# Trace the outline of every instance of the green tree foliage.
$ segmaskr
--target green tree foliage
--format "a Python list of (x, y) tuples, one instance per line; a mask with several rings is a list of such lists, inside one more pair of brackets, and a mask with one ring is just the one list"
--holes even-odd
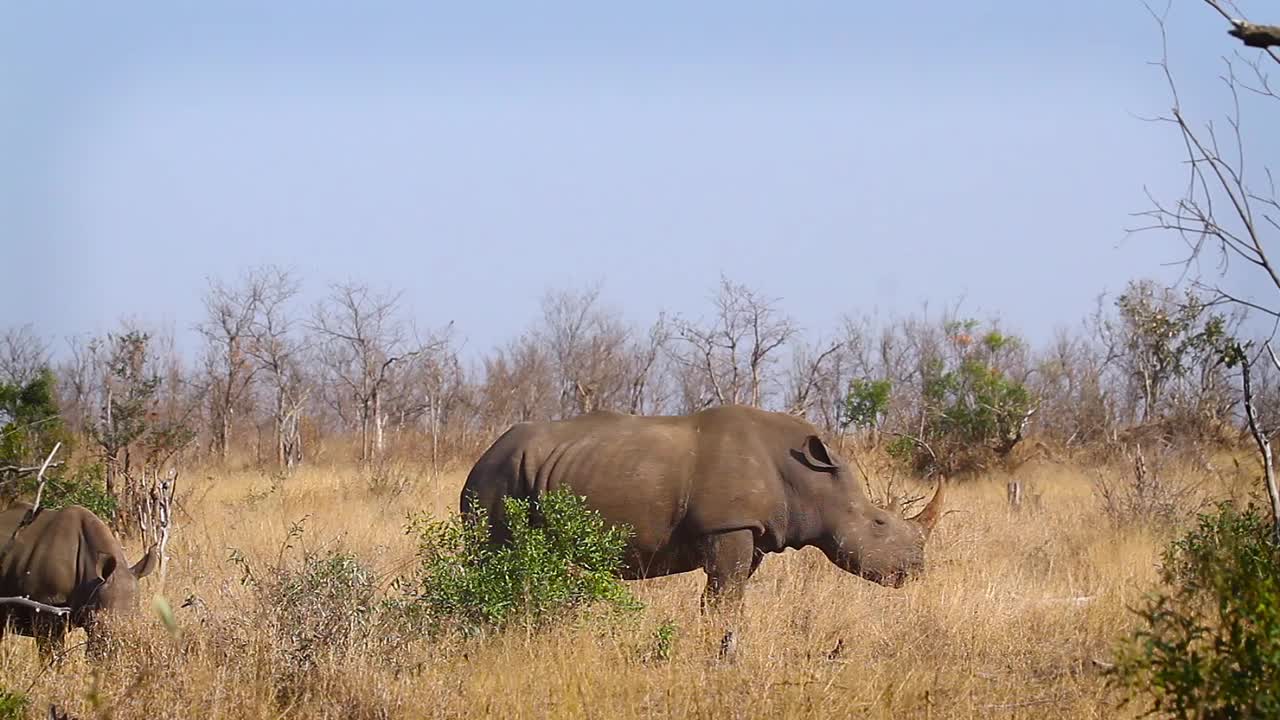
[(501, 629), (516, 621), (536, 627), (564, 617), (571, 612), (601, 603), (609, 610), (635, 610), (640, 606), (618, 575), (627, 539), (627, 529), (609, 525), (585, 504), (585, 499), (562, 490), (544, 495), (535, 503), (509, 497), (504, 504), (505, 517), (513, 535), (510, 544), (492, 546), (483, 522), (469, 524), (456, 517), (442, 521), (423, 516), (413, 518), (408, 531), (418, 537), (418, 568), (411, 578), (398, 583), (401, 595), (395, 604), (410, 620), (432, 632), (453, 631), (469, 634)]
[(1117, 318), (1104, 324), (1103, 331), (1108, 337), (1112, 355), (1127, 377), (1131, 400), (1142, 408), (1135, 419), (1146, 423), (1183, 411), (1212, 416), (1221, 414), (1228, 384), (1214, 372), (1222, 363), (1223, 352), (1231, 338), (1227, 317), (1211, 312), (1204, 298), (1190, 288), (1183, 293), (1144, 280), (1131, 282), (1116, 301)]
[(850, 382), (843, 404), (839, 425), (842, 430), (852, 427), (859, 429), (866, 429), (876, 427), (888, 409), (893, 384), (888, 380), (872, 380), (868, 378), (854, 378)]
[[(0, 384), (0, 415), (6, 421), (0, 429), (0, 466), (34, 467), (42, 463), (59, 441), (64, 445), (59, 458), (69, 458), (72, 440), (63, 423), (56, 399), (54, 375), (46, 367), (33, 380), (20, 387), (10, 384)], [(115, 500), (105, 492), (101, 464), (91, 464), (68, 470), (69, 466), (54, 466), (45, 474), (46, 488), (41, 500), (42, 507), (54, 509), (73, 504), (82, 505), (104, 518), (113, 517), (116, 506)], [(35, 473), (29, 473), (5, 489), (8, 496), (34, 497), (39, 480)]]
[(1005, 455), (1021, 440), (1025, 422), (1034, 407), (1034, 398), (1023, 382), (1012, 377), (1008, 369), (1024, 347), (1021, 339), (993, 330), (980, 334), (981, 324), (975, 319), (948, 323), (946, 330), (954, 351), (950, 354), (934, 353), (924, 357), (921, 366), (921, 440), (940, 455), (937, 459), (915, 439), (899, 438), (889, 445), (888, 452), (924, 471), (938, 462), (945, 462), (943, 470), (952, 471), (983, 462), (984, 455)]
[(162, 378), (155, 370), (150, 348), (150, 334), (135, 330), (131, 330), (119, 335), (108, 335), (105, 345), (105, 386), (99, 421), (90, 430), (90, 434), (99, 445), (105, 462), (105, 484), (108, 493), (117, 494), (116, 473), (129, 473), (135, 464), (152, 465), (164, 462), (194, 437), (194, 432), (183, 422), (163, 419), (157, 411)]
[(0, 383), (0, 465), (32, 465), (42, 461), (59, 441), (66, 443), (69, 439), (63, 427), (55, 395), (55, 379), (53, 373), (46, 367), (32, 380), (22, 386)]
[[(104, 520), (108, 520), (114, 517), (118, 508), (118, 500), (106, 491), (103, 467), (99, 462), (74, 467), (70, 472), (49, 473), (46, 477), (46, 488), (41, 500), (41, 507), (53, 509), (74, 505), (85, 507)], [(35, 477), (28, 477), (23, 484), (23, 494), (32, 497), (36, 493), (37, 481)]]
[(1150, 703), (1149, 714), (1162, 714), (1179, 718), (1268, 718), (1280, 716), (1280, 548), (1274, 543), (1270, 518), (1251, 504), (1241, 512), (1227, 502), (1198, 517), (1198, 525), (1170, 544), (1164, 553), (1161, 574), (1162, 589), (1148, 595), (1137, 611), (1141, 625), (1121, 643), (1113, 679), (1131, 688)]
[[(69, 454), (71, 438), (63, 425), (56, 399), (54, 374), (47, 368), (43, 368), (33, 379), (21, 386), (12, 383), (0, 384), (0, 467), (15, 468), (34, 468), (42, 464), (57, 443), (63, 442), (60, 458), (66, 458)], [(11, 471), (0, 475), (0, 499), (11, 500), (18, 496), (34, 494), (37, 482), (36, 473), (32, 471), (22, 474)], [(58, 489), (68, 484), (63, 478), (63, 469), (54, 464), (44, 477), (51, 487), (46, 490), (47, 506), (58, 507)]]

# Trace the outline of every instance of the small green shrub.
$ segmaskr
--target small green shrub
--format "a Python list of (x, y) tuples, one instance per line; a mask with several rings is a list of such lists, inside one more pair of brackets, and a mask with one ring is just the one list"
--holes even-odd
[(670, 660), (673, 654), (678, 634), (678, 625), (672, 620), (666, 620), (653, 631), (650, 645), (640, 657), (642, 662), (664, 662)]
[(1137, 612), (1142, 622), (1121, 644), (1114, 679), (1146, 696), (1151, 705), (1148, 713), (1183, 718), (1280, 718), (1280, 548), (1275, 544), (1269, 513), (1261, 512), (1251, 503), (1243, 512), (1224, 502), (1213, 511), (1198, 516), (1198, 525), (1165, 549), (1161, 573), (1162, 589), (1147, 596)]
[(20, 720), (25, 717), (27, 710), (30, 705), (30, 700), (25, 694), (0, 688), (0, 720)]
[(501, 546), (490, 545), (483, 512), (478, 523), (469, 524), (458, 518), (441, 521), (422, 516), (412, 517), (408, 531), (418, 538), (418, 566), (412, 576), (397, 583), (400, 594), (394, 605), (409, 619), (432, 633), (454, 631), (469, 635), (502, 628), (515, 621), (538, 627), (577, 610), (602, 603), (607, 610), (629, 611), (640, 607), (618, 575), (629, 531), (622, 527), (610, 526), (579, 497), (562, 490), (546, 494), (535, 503), (507, 497), (504, 506), (512, 542)]

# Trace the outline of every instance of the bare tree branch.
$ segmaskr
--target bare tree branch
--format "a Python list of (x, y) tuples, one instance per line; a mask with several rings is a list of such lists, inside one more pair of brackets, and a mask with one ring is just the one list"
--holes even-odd
[(62, 444), (59, 440), (54, 446), (42, 465), (37, 477), (38, 486), (34, 501), (24, 514), (22, 519), (14, 528), (4, 547), (0, 551), (0, 567), (3, 567), (3, 561), (15, 542), (20, 532), (32, 523), (39, 511), (46, 483), (44, 475)]
[(59, 616), (66, 616), (70, 614), (71, 610), (67, 607), (61, 607), (49, 605), (31, 600), (26, 597), (0, 597), (0, 605), (10, 605), (32, 609), (39, 613), (47, 613)]

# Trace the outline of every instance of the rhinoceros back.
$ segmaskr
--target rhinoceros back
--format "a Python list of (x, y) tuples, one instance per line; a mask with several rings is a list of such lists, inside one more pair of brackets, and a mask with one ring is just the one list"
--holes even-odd
[(30, 525), (21, 530), (10, 545), (10, 539), (29, 506), (19, 505), (0, 512), (0, 550), (9, 545), (0, 560), (0, 595), (21, 595), (54, 605), (65, 604), (82, 583), (98, 574), (98, 560), (103, 553), (123, 560), (122, 550), (99, 519), (86, 509), (74, 506), (56, 510), (41, 510)]
[(633, 529), (632, 547), (655, 550), (665, 545), (685, 517), (695, 466), (695, 429), (681, 418), (629, 416), (610, 412), (595, 412), (568, 420), (514, 425), (480, 457), (467, 478), (460, 500), (464, 517), (477, 508), (483, 508), (490, 519), (495, 539), (505, 538), (501, 508), (503, 497), (533, 498), (563, 487), (580, 496), (609, 523), (627, 523)]

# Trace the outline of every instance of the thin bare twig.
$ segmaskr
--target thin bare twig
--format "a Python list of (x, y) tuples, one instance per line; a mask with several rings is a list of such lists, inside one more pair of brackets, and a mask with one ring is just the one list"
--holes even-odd
[(1, 564), (15, 542), (19, 532), (34, 521), (35, 516), (38, 512), (44, 489), (47, 481), (44, 476), (58, 450), (62, 447), (59, 440), (55, 445), (42, 465), (37, 477), (38, 486), (34, 504), (27, 510), (22, 519), (12, 532), (3, 549), (0, 549), (0, 562)]
[[(0, 566), (14, 544), (19, 533), (33, 521), (39, 509), (46, 482), (44, 475), (61, 446), (61, 442), (57, 442), (43, 463), (37, 476), (39, 482), (34, 504), (27, 510), (20, 522), (14, 529), (4, 548), (0, 552)], [(0, 597), (0, 605), (14, 605), (61, 616), (69, 615), (70, 608), (57, 607), (31, 600), (27, 597)]]
[[(29, 466), (8, 465), (4, 466), (0, 466), (0, 476), (9, 476), (5, 481), (15, 478), (30, 474), (39, 471), (42, 466)], [(65, 464), (62, 460), (49, 465), (50, 468), (58, 468)]]
[(1059, 703), (1062, 699), (1059, 695), (1054, 697), (1011, 703), (989, 704), (981, 706), (988, 709), (1010, 709), (1030, 707), (1041, 705)]
[(908, 439), (912, 441), (922, 448), (926, 450), (937, 466), (941, 467), (938, 457), (928, 443), (918, 437), (904, 433), (893, 431), (886, 431), (891, 435)]

